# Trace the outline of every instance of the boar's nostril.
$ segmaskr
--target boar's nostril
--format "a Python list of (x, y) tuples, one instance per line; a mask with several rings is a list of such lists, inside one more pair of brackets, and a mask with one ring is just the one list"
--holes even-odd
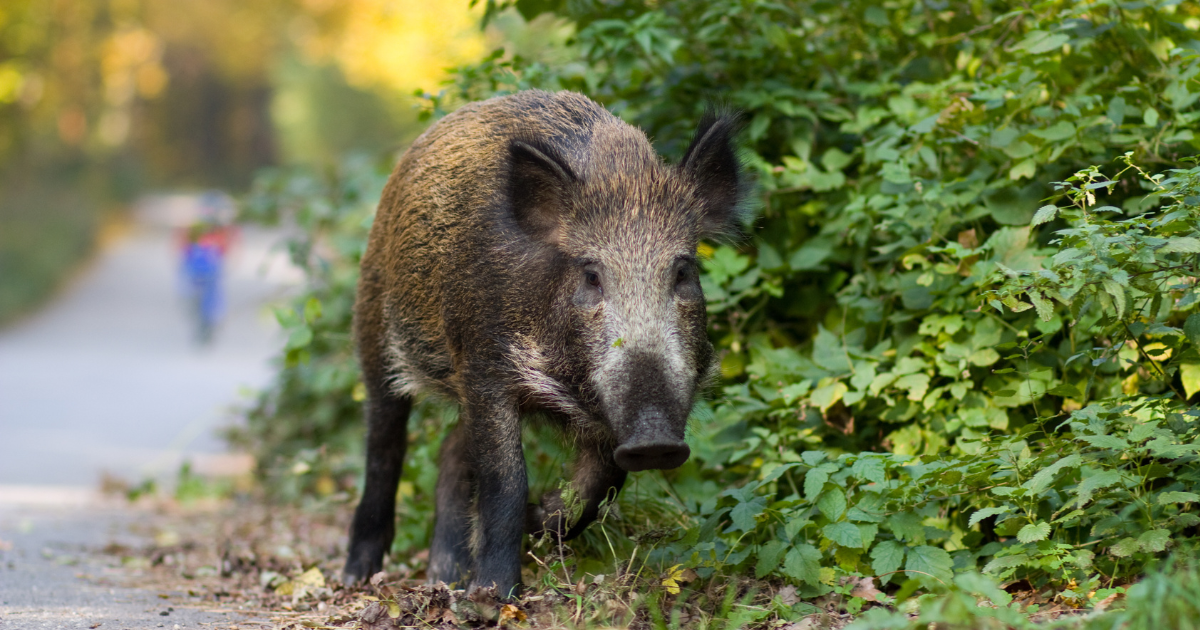
[(614, 458), (619, 467), (627, 471), (632, 472), (654, 469), (671, 469), (679, 467), (687, 460), (690, 454), (690, 449), (684, 441), (651, 441), (645, 442), (621, 445), (614, 451)]

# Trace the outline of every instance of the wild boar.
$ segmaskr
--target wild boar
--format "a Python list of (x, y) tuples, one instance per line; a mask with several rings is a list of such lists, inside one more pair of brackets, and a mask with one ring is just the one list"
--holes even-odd
[[(355, 314), (355, 334), (367, 395), (367, 458), (365, 488), (352, 525), (344, 579), (355, 582), (379, 571), (394, 534), (395, 497), (406, 447), (406, 423), (415, 393), (428, 392), (459, 404), (460, 419), (441, 445), (435, 523), (428, 568), (429, 580), (497, 589), (504, 597), (519, 584), (522, 537), (527, 524), (573, 538), (595, 519), (604, 497), (622, 487), (628, 471), (678, 468), (690, 455), (683, 433), (697, 393), (714, 377), (714, 353), (706, 334), (706, 313), (696, 257), (699, 239), (736, 233), (744, 178), (735, 150), (736, 116), (708, 114), (679, 165), (665, 165), (644, 134), (579, 93), (528, 91), (464, 106), (432, 126), (404, 153), (384, 190), (362, 263)], [(532, 413), (561, 427), (576, 448), (572, 486), (583, 507), (574, 523), (564, 522), (561, 497), (551, 492), (540, 506), (527, 506), (528, 485), (521, 436), (521, 417)]]

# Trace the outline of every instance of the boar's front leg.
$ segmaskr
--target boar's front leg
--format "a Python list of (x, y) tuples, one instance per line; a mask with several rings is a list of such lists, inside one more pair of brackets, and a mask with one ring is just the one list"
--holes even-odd
[(502, 396), (481, 396), (464, 404), (462, 421), (466, 423), (470, 457), (474, 465), (477, 495), (476, 506), (477, 515), (475, 533), (477, 548), (471, 588), (495, 586), (500, 597), (511, 597), (520, 580), (520, 559), (528, 485), (517, 405)]
[(615, 464), (612, 446), (586, 444), (581, 447), (576, 459), (571, 488), (576, 492), (575, 500), (581, 504), (578, 519), (573, 523), (566, 522), (574, 510), (563, 502), (561, 490), (553, 490), (543, 495), (541, 506), (530, 505), (527, 514), (527, 528), (530, 534), (536, 537), (547, 531), (566, 540), (576, 538), (598, 515), (600, 506), (606, 497), (614, 497), (624, 484), (628, 473)]
[(353, 519), (348, 557), (344, 570), (344, 579), (348, 584), (367, 579), (382, 569), (383, 558), (393, 542), (395, 521), (395, 499), (407, 445), (406, 423), (413, 403), (410, 397), (397, 395), (390, 391), (382, 379), (368, 379), (367, 422), (368, 426), (367, 445), (366, 478), (363, 493)]

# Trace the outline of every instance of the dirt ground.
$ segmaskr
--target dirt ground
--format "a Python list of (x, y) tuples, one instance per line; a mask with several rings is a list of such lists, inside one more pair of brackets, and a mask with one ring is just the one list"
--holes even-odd
[[(501, 600), (487, 591), (472, 593), (424, 583), (425, 553), (389, 560), (388, 571), (374, 577), (369, 584), (346, 587), (338, 579), (345, 552), (345, 538), (352, 505), (341, 503), (282, 508), (247, 499), (182, 507), (171, 501), (144, 500), (132, 506), (115, 501), (102, 508), (0, 510), (0, 629), (71, 628), (279, 628), (361, 628), (365, 630), (418, 627), (433, 630), (492, 627), (532, 628), (627, 627), (642, 629), (655, 625), (646, 605), (654, 596), (674, 610), (681, 627), (714, 616), (724, 595), (697, 593), (678, 598), (665, 592), (663, 576), (646, 572), (581, 577), (574, 584), (546, 571), (546, 561), (531, 556), (524, 582), (536, 586), (515, 600)], [(750, 609), (768, 606), (772, 599), (795, 600), (795, 590), (761, 585), (739, 589), (740, 606)], [(850, 617), (836, 614), (831, 608), (799, 623), (766, 623), (781, 630), (841, 628)], [(681, 584), (695, 575), (675, 574)]]

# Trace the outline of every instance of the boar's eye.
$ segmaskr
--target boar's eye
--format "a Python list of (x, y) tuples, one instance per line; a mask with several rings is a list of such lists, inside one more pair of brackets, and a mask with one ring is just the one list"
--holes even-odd
[(584, 273), (585, 280), (587, 284), (597, 290), (602, 292), (602, 289), (599, 274), (593, 271), (587, 270)]
[(703, 297), (695, 265), (692, 261), (684, 259), (678, 262), (677, 265), (674, 287), (675, 292), (678, 297), (685, 300), (699, 300)]

